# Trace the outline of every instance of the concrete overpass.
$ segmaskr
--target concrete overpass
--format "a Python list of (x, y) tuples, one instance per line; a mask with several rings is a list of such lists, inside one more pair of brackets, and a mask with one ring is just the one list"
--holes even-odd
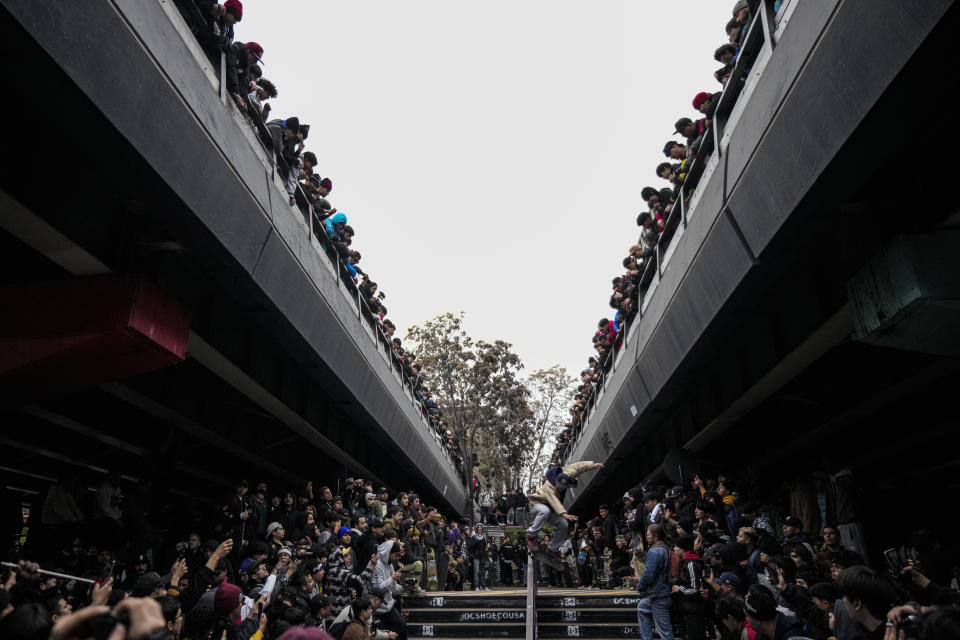
[(39, 492), (65, 467), (96, 483), (104, 469), (116, 468), (132, 479), (164, 479), (169, 490), (190, 496), (217, 495), (239, 477), (287, 486), (356, 474), (398, 490), (418, 487), (425, 501), (453, 514), (463, 513), (467, 499), (461, 474), (426, 422), (408, 384), (392, 364), (389, 346), (343, 281), (299, 209), (289, 206), (273, 161), (243, 117), (222, 98), (218, 76), (172, 3), (146, 0), (51, 3), (3, 0), (0, 12), (11, 83), (24, 89), (18, 100), (5, 102), (7, 165), (0, 186), (0, 252), (8, 307), (0, 327), (4, 344), (2, 375), (3, 448), (12, 452), (0, 473), (7, 487), (21, 494)]
[(786, 2), (778, 15), (768, 2), (750, 30), (738, 68), (749, 76), (743, 86), (731, 85), (724, 94), (712, 134), (699, 153), (683, 191), (688, 200), (673, 216), (643, 279), (642, 304), (578, 438), (570, 446), (567, 460), (607, 460), (608, 470), (588, 476), (567, 498), (570, 509), (587, 511), (644, 481), (668, 483), (661, 465), (667, 451), (683, 446), (696, 454), (708, 470), (786, 480), (796, 471), (838, 461), (855, 466), (887, 488), (948, 484), (956, 465), (947, 437), (958, 427), (951, 391), (960, 380), (958, 349), (960, 278), (957, 195), (953, 162), (925, 161), (922, 147), (929, 142), (950, 157), (952, 127), (940, 127), (942, 106), (958, 89), (956, 75), (937, 72), (958, 59), (950, 44), (959, 12), (952, 1), (934, 1), (910, 12), (896, 0), (824, 2)]

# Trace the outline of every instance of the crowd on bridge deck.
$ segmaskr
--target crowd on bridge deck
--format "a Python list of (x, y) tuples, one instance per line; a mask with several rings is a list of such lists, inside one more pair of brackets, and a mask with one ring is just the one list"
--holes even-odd
[(377, 283), (360, 265), (362, 254), (353, 247), (355, 231), (344, 212), (337, 211), (328, 198), (333, 190), (333, 181), (318, 171), (320, 160), (315, 153), (305, 149), (311, 127), (295, 116), (270, 120), (271, 106), (267, 100), (277, 97), (278, 91), (274, 83), (264, 77), (260, 64), (265, 54), (262, 46), (254, 41), (242, 42), (234, 40), (234, 28), (243, 18), (243, 0), (227, 0), (221, 4), (211, 0), (180, 0), (194, 3), (204, 22), (193, 26), (197, 39), (216, 66), (222, 57), (226, 66), (226, 90), (237, 107), (254, 125), (261, 124), (269, 135), (272, 152), (283, 175), (290, 206), (297, 206), (297, 195), (302, 193), (311, 223), (320, 224), (328, 247), (335, 253), (344, 271), (341, 275), (346, 284), (353, 286), (364, 302), (363, 310), (369, 314), (385, 339), (391, 340), (393, 364), (412, 384), (424, 417), (432, 427), (435, 439), (446, 449), (458, 470), (462, 473), (463, 457), (459, 442), (447, 423), (429, 385), (429, 372), (416, 361), (416, 354), (395, 337), (396, 325), (387, 317), (386, 296)]
[[(644, 270), (654, 257), (661, 234), (675, 230), (677, 224), (669, 220), (672, 211), (683, 194), (683, 187), (690, 168), (706, 137), (712, 135), (712, 120), (724, 88), (730, 83), (745, 36), (757, 16), (761, 0), (737, 0), (733, 7), (732, 16), (723, 28), (728, 39), (714, 51), (714, 59), (723, 66), (714, 72), (714, 80), (722, 86), (721, 91), (700, 91), (692, 98), (692, 107), (701, 116), (694, 119), (684, 116), (674, 123), (674, 134), (682, 135), (683, 141), (669, 139), (663, 144), (662, 152), (666, 160), (655, 167), (656, 178), (669, 184), (660, 188), (645, 186), (639, 192), (645, 208), (635, 221), (640, 229), (638, 240), (628, 248), (621, 262), (623, 271), (612, 279), (609, 305), (613, 312), (612, 320), (608, 315), (600, 319), (591, 339), (595, 354), (588, 358), (587, 367), (580, 372), (569, 424), (557, 438), (554, 461), (562, 461), (568, 444), (579, 435), (590, 406), (590, 401), (603, 384), (604, 375), (613, 367), (613, 357), (622, 344), (624, 334), (637, 315)], [(734, 83), (742, 86), (749, 68), (735, 79)], [(774, 12), (780, 9), (780, 1), (774, 3)]]

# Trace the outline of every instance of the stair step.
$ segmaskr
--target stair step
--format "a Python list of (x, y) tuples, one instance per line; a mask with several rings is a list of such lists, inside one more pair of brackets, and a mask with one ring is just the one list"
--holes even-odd
[[(522, 589), (487, 592), (449, 592), (404, 600), (403, 607), (407, 611), (408, 634), (411, 638), (428, 638), (432, 640), (457, 640), (465, 638), (524, 638), (526, 623), (526, 594)], [(636, 606), (640, 599), (636, 592), (626, 590), (606, 591), (553, 590), (539, 592), (537, 598), (538, 636), (542, 638), (588, 638), (595, 640), (638, 637), (639, 633), (636, 617)]]
[[(479, 594), (463, 595), (433, 595), (416, 598), (410, 597), (404, 599), (404, 608), (409, 609), (450, 607), (463, 608), (525, 608), (526, 595), (509, 593), (502, 595), (497, 592), (486, 592), (486, 595)], [(621, 592), (584, 592), (574, 595), (539, 594), (537, 598), (537, 608), (622, 607), (635, 607), (641, 598), (634, 592), (625, 591)]]
[[(425, 625), (415, 624), (408, 624), (408, 636), (416, 638), (521, 638), (525, 636), (525, 623), (489, 623), (484, 625), (452, 623), (441, 623)], [(630, 622), (614, 623), (570, 624), (566, 623), (538, 623), (538, 638), (618, 638), (639, 636), (639, 628), (634, 620)]]
[[(483, 609), (440, 608), (409, 610), (408, 623), (413, 624), (458, 623), (519, 622), (526, 621), (526, 608), (515, 608)], [(632, 607), (613, 608), (547, 609), (542, 608), (538, 609), (538, 622), (592, 623), (597, 622), (636, 622), (636, 610)]]

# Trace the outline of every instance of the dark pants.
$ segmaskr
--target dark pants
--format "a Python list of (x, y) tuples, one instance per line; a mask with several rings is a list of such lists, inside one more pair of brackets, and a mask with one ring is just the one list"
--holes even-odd
[(446, 589), (448, 568), (448, 556), (440, 551), (435, 549), (436, 569), (438, 588), (438, 590), (442, 591)]
[(378, 619), (382, 628), (397, 633), (397, 640), (407, 640), (407, 626), (405, 621), (397, 609), (396, 605), (386, 613), (381, 615)]
[(512, 586), (514, 584), (513, 575), (513, 571), (512, 566), (510, 562), (506, 562), (500, 561), (500, 573), (501, 583), (508, 586)]

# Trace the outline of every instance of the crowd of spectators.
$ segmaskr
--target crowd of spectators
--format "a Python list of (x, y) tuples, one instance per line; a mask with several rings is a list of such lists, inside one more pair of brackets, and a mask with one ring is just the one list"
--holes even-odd
[(850, 469), (842, 468), (831, 474), (819, 471), (795, 480), (776, 505), (750, 499), (759, 486), (740, 486), (733, 475), (693, 479), (683, 485), (668, 487), (651, 484), (629, 488), (616, 503), (602, 504), (592, 518), (580, 522), (560, 549), (561, 571), (543, 567), (545, 583), (584, 589), (631, 587), (642, 595), (638, 610), (641, 637), (650, 639), (655, 628), (660, 637), (784, 640), (790, 637), (843, 640), (917, 638), (960, 639), (960, 555), (943, 547), (929, 530), (917, 529), (898, 547), (870, 556), (859, 509), (862, 490)]
[[(636, 316), (641, 298), (644, 271), (651, 262), (656, 260), (657, 244), (663, 234), (671, 236), (678, 224), (670, 216), (680, 198), (684, 197), (684, 183), (701, 147), (712, 134), (712, 121), (724, 88), (730, 83), (744, 38), (756, 16), (762, 0), (737, 0), (725, 28), (727, 39), (714, 53), (714, 58), (723, 66), (714, 73), (714, 79), (722, 86), (720, 91), (699, 91), (692, 98), (692, 108), (700, 114), (697, 118), (681, 117), (674, 124), (674, 134), (682, 136), (682, 140), (668, 139), (663, 146), (662, 152), (666, 159), (655, 167), (656, 178), (668, 184), (661, 187), (645, 186), (639, 191), (645, 208), (636, 219), (640, 237), (628, 249), (621, 261), (622, 272), (612, 278), (609, 302), (613, 315), (601, 318), (591, 338), (595, 354), (588, 358), (587, 367), (580, 372), (580, 379), (570, 411), (571, 419), (557, 439), (552, 459), (554, 463), (562, 461), (569, 443), (579, 435), (593, 398), (613, 364), (613, 356), (620, 347), (624, 333)], [(739, 85), (743, 82), (742, 74), (735, 80)]]
[[(88, 637), (50, 633), (60, 625), (84, 625), (88, 615), (110, 613), (110, 620), (153, 612), (144, 625), (157, 624), (153, 639), (220, 639), (224, 630), (231, 639), (279, 638), (289, 629), (319, 628), (339, 638), (347, 623), (359, 616), (365, 622), (357, 637), (406, 638), (406, 626), (401, 611), (400, 599), (420, 596), (427, 590), (487, 589), (497, 580), (513, 585), (527, 557), (508, 540), (490, 540), (483, 526), (448, 518), (411, 491), (394, 494), (361, 478), (346, 477), (335, 496), (334, 488), (309, 483), (297, 489), (279, 491), (241, 481), (216, 509), (199, 518), (147, 503), (117, 473), (106, 476), (88, 508), (80, 508), (84, 497), (67, 478), (52, 485), (39, 508), (31, 510), (19, 566), (0, 575), (0, 636), (6, 640)], [(168, 533), (169, 527), (186, 524), (182, 536)], [(159, 610), (138, 603), (143, 598), (157, 602)], [(508, 514), (522, 519), (522, 508)]]
[(376, 325), (376, 332), (386, 340), (391, 340), (393, 364), (408, 380), (437, 441), (443, 446), (462, 475), (463, 458), (459, 443), (447, 424), (428, 383), (429, 372), (416, 362), (416, 356), (411, 350), (403, 348), (400, 339), (393, 337), (397, 327), (387, 316), (384, 293), (370, 275), (360, 267), (362, 254), (352, 246), (356, 232), (346, 214), (337, 210), (328, 198), (334, 188), (332, 179), (321, 175), (318, 169), (320, 160), (314, 152), (305, 149), (311, 127), (295, 116), (270, 120), (271, 107), (267, 100), (277, 97), (278, 91), (274, 83), (264, 77), (261, 66), (265, 50), (257, 41), (239, 42), (234, 39), (234, 28), (243, 18), (242, 0), (227, 0), (221, 4), (211, 0), (179, 0), (183, 3), (196, 2), (185, 13), (188, 19), (194, 18), (194, 32), (211, 61), (219, 67), (221, 59), (226, 66), (226, 89), (233, 103), (255, 128), (275, 158), (291, 207), (302, 207), (309, 224), (317, 230), (330, 258), (338, 264), (343, 282), (360, 296), (362, 312)]

